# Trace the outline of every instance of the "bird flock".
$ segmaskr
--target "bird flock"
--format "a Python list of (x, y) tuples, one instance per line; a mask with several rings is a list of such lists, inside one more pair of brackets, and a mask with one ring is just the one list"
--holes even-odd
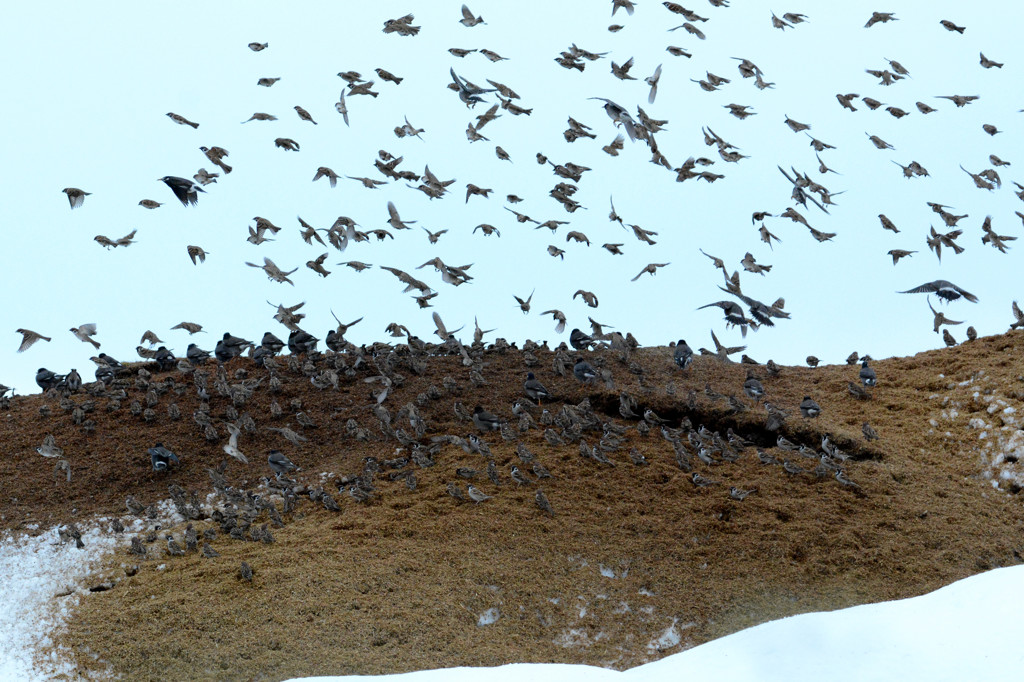
[[(641, 225), (614, 204), (629, 199), (630, 187), (608, 198), (608, 224), (596, 219), (605, 207), (583, 199), (590, 175), (623, 173), (643, 159), (665, 178), (660, 193), (678, 186), (725, 184), (747, 164), (759, 163), (764, 182), (780, 183), (773, 204), (750, 211), (754, 232), (736, 261), (706, 252), (699, 233), (686, 241), (687, 250), (704, 254), (723, 277), (708, 298), (698, 298), (705, 287), (686, 285), (686, 315), (710, 325), (717, 319), (699, 311), (720, 308), (719, 322), (742, 333), (785, 324), (793, 317), (782, 291), (771, 284), (781, 267), (765, 261), (797, 239), (787, 228), (801, 226), (821, 249), (840, 239), (864, 239), (842, 225), (853, 169), (841, 169), (843, 148), (826, 140), (817, 123), (793, 112), (758, 129), (808, 148), (799, 163), (774, 163), (757, 157), (743, 126), (759, 119), (759, 99), (784, 86), (760, 66), (757, 45), (712, 65), (701, 59), (704, 45), (727, 39), (714, 29), (729, 13), (761, 11), (714, 1), (702, 10), (671, 3), (638, 3), (616, 0), (609, 4), (611, 22), (597, 49), (587, 49), (570, 40), (561, 52), (549, 55), (550, 70), (564, 70), (563, 78), (582, 78), (599, 70), (610, 97), (599, 91), (581, 99), (539, 98), (525, 102), (529, 84), (506, 79), (516, 72), (498, 69), (518, 59), (516, 53), (458, 46), (437, 51), (448, 69), (430, 88), (439, 105), (455, 104), (465, 124), (465, 147), (493, 149), (492, 166), (515, 165), (515, 174), (551, 174), (546, 198), (516, 195), (516, 187), (488, 187), (478, 178), (411, 168), (412, 145), (429, 144), (433, 130), (413, 124), (414, 113), (397, 114), (392, 139), (381, 139), (376, 158), (345, 159), (343, 171), (320, 164), (325, 152), (300, 143), (302, 126), (329, 126), (340, 131), (365, 129), (364, 100), (389, 101), (397, 112), (406, 107), (400, 66), (341, 69), (331, 107), (294, 104), (291, 111), (258, 111), (248, 116), (223, 115), (236, 125), (261, 126), (267, 142), (282, 154), (317, 155), (308, 167), (311, 179), (347, 193), (385, 190), (379, 215), (338, 216), (329, 227), (298, 218), (297, 238), (281, 216), (255, 216), (237, 253), (210, 252), (202, 245), (184, 243), (180, 246), (195, 267), (237, 268), (242, 265), (261, 270), (270, 282), (309, 291), (335, 274), (331, 262), (348, 269), (349, 286), (370, 291), (388, 285), (359, 283), (367, 270), (391, 274), (415, 303), (410, 312), (442, 304), (459, 287), (489, 287), (481, 317), (500, 307), (531, 314), (532, 293), (509, 290), (530, 282), (497, 283), (472, 263), (452, 265), (436, 254), (425, 262), (382, 264), (354, 260), (386, 241), (401, 242), (406, 254), (469, 240), (507, 239), (510, 231), (528, 228), (554, 243), (535, 240), (531, 259), (590, 260), (604, 273), (599, 283), (543, 296), (557, 336), (566, 333), (576, 300), (592, 310), (640, 279), (674, 271), (665, 242), (670, 225)], [(873, 133), (886, 113), (902, 125), (916, 119), (947, 119), (980, 104), (980, 94), (936, 92), (928, 101), (914, 101), (901, 93), (920, 75), (912, 58), (866, 63), (863, 76), (827, 94), (854, 128), (866, 127), (867, 142), (893, 166), (890, 182), (929, 182), (934, 175), (917, 160), (897, 157), (904, 147), (900, 137)], [(208, 165), (191, 174), (178, 169), (157, 179), (185, 210), (181, 220), (192, 220), (232, 179), (231, 152), (201, 137), (208, 124), (185, 112), (170, 111), (166, 120), (189, 131)], [(515, 120), (561, 114), (566, 116), (565, 143), (608, 159), (597, 167), (519, 145)], [(941, 221), (943, 232), (929, 225), (922, 239), (941, 265), (943, 248), (955, 257), (964, 252), (962, 222), (972, 216), (931, 200), (917, 212), (919, 223)], [(848, 29), (867, 40), (906, 21), (946, 42), (970, 36), (970, 26), (944, 17), (926, 26), (923, 18), (891, 12), (865, 12), (864, 23)], [(722, 104), (724, 120), (697, 123), (670, 110), (654, 115), (670, 80), (674, 89), (690, 83), (686, 98), (715, 97), (721, 92), (745, 102)], [(1012, 147), (990, 154), (984, 168), (973, 162), (955, 163), (974, 191), (996, 196), (1005, 192), (1002, 175), (1012, 171)], [(427, 226), (421, 217), (409, 218), (416, 194), (446, 204), (463, 197), (463, 208), (478, 217), (471, 229)], [(635, 14), (656, 13), (665, 33), (643, 37), (666, 42), (664, 62), (644, 65), (627, 52), (636, 44), (625, 40)], [(913, 280), (896, 292), (929, 294), (927, 306), (960, 301), (978, 302), (979, 298), (944, 278), (916, 286)], [(894, 266), (922, 251), (910, 228), (882, 212), (877, 218), (894, 243), (888, 252)], [(319, 250), (304, 263), (279, 264), (278, 252), (250, 260), (240, 252), (287, 239)], [(383, 18), (379, 30), (393, 41), (425, 41), (432, 28), (407, 15)], [(815, 31), (814, 14), (766, 12), (762, 26), (766, 34)], [(71, 210), (85, 213), (105, 190), (102, 180), (82, 178), (81, 187), (63, 188)], [(999, 234), (994, 226), (1008, 216), (989, 215), (980, 224), (979, 241), (1010, 257), (1014, 234)], [(461, 24), (468, 44), (492, 25), (465, 5), (452, 8), (452, 21)], [(619, 273), (614, 257), (639, 249), (652, 255), (639, 272)], [(276, 304), (276, 319), (293, 333), (303, 324), (299, 305)], [(138, 228), (119, 238), (96, 234), (95, 241), (107, 250), (128, 247), (137, 242)], [(388, 323), (385, 333), (409, 341), (423, 326), (409, 321)], [(23, 329), (19, 352), (52, 339), (52, 331)], [(251, 88), (283, 88), (299, 73), (259, 76)], [(1013, 67), (981, 54), (965, 67), (984, 73)], [(268, 39), (237, 46), (257, 61), (276, 49)], [(611, 230), (622, 239), (605, 241), (600, 261), (588, 232)], [(71, 328), (77, 338), (98, 348), (96, 323)], [(138, 201), (147, 210), (173, 211), (169, 195)], [(459, 150), (435, 150), (438, 167), (455, 168)], [(587, 317), (594, 339), (607, 341), (612, 326)], [(977, 125), (995, 143), (1004, 132), (988, 121)], [(442, 342), (450, 333), (436, 311), (431, 317)], [(343, 336), (355, 322), (344, 325), (336, 318), (333, 334)], [(184, 321), (175, 327), (192, 333), (202, 325)], [(707, 269), (699, 277), (708, 287), (714, 276)], [(413, 274), (429, 266), (438, 278)], [(757, 275), (755, 284), (740, 281), (740, 274)], [(158, 352), (152, 343), (140, 355)], [(474, 334), (488, 334), (476, 322)], [(1021, 322), (1013, 302), (1014, 324)]]

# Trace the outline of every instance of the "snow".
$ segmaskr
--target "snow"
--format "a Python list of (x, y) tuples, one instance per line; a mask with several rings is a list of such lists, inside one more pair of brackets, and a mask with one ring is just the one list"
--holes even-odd
[[(536, 680), (595, 682), (614, 680), (651, 682), (727, 678), (732, 682), (798, 682), (827, 679), (833, 682), (872, 680), (984, 680), (988, 682), (1019, 681), (1024, 664), (1024, 648), (1017, 646), (1024, 636), (1024, 625), (1014, 598), (1024, 578), (1024, 565), (981, 573), (917, 598), (859, 606), (832, 612), (804, 614), (766, 623), (623, 672), (582, 665), (548, 664), (512, 664), (494, 668), (462, 668), (431, 670), (392, 675), (301, 678), (306, 682), (373, 680), (377, 682), (532, 682)], [(86, 549), (76, 550), (73, 543), (60, 544), (55, 528), (34, 537), (6, 535), (0, 539), (0, 571), (5, 577), (0, 586), (0, 639), (5, 645), (0, 661), (0, 680), (45, 680), (61, 675), (74, 677), (74, 670), (61, 653), (42, 655), (51, 645), (50, 635), (68, 618), (75, 599), (88, 598), (89, 578), (109, 553), (125, 542), (131, 530), (118, 537), (108, 532), (102, 522), (89, 527), (80, 526)], [(680, 632), (695, 624), (674, 622), (649, 645), (652, 652), (677, 646)]]
[[(127, 546), (130, 537), (146, 528), (147, 524), (139, 519), (121, 518), (126, 530), (120, 535), (109, 531), (110, 519), (99, 519), (91, 523), (77, 523), (84, 547), (77, 550), (74, 539), (63, 544), (55, 527), (35, 535), (4, 533), (0, 538), (0, 619), (0, 681), (15, 680), (24, 681), (53, 679), (58, 676), (76, 677), (73, 667), (62, 653), (52, 651), (52, 634), (62, 626), (79, 600), (89, 595), (89, 588), (103, 581), (95, 573), (109, 564), (107, 560), (110, 553)], [(152, 523), (173, 524), (181, 520), (168, 500), (157, 504), (157, 518)]]

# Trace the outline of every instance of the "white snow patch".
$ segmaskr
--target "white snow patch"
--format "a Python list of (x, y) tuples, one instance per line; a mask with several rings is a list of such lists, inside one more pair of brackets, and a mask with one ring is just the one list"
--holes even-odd
[(169, 502), (159, 503), (160, 517), (154, 521), (124, 518), (125, 533), (115, 534), (109, 530), (110, 519), (102, 518), (92, 522), (77, 522), (84, 548), (77, 549), (74, 541), (61, 544), (56, 526), (36, 536), (5, 534), (0, 537), (0, 612), (0, 640), (4, 654), (0, 656), (0, 680), (48, 680), (59, 676), (78, 677), (63, 651), (52, 651), (44, 657), (42, 652), (53, 647), (52, 634), (59, 632), (79, 600), (89, 595), (88, 588), (92, 586), (87, 579), (104, 563), (109, 554), (128, 544), (131, 534), (141, 532), (152, 524), (166, 521), (177, 516)]
[(501, 617), (501, 611), (496, 607), (492, 607), (483, 612), (478, 618), (477, 625), (482, 627), (496, 623)]

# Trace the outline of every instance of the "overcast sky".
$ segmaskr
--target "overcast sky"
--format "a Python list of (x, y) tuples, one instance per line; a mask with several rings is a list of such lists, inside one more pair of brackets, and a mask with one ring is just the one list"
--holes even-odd
[[(692, 346), (711, 346), (709, 330), (763, 362), (801, 363), (808, 353), (838, 363), (854, 350), (881, 358), (939, 347), (925, 296), (894, 293), (938, 278), (950, 280), (980, 297), (980, 303), (954, 302), (946, 313), (988, 334), (1005, 332), (1020, 276), (1022, 243), (1003, 255), (980, 240), (986, 214), (999, 234), (1017, 236), (1023, 232), (1013, 182), (1019, 163), (1020, 6), (972, 7), (950, 2), (889, 2), (898, 21), (863, 28), (871, 12), (858, 3), (779, 7), (735, 1), (726, 9), (691, 1), (706, 41), (673, 28), (686, 20), (650, 0), (611, 16), (611, 2), (471, 3), (488, 23), (467, 29), (459, 23), (461, 3), (322, 3), (282, 7), (279, 2), (123, 4), (115, 11), (57, 12), (53, 6), (22, 2), (9, 8), (3, 28), (7, 178), (0, 186), (8, 270), (7, 340), (0, 349), (0, 382), (34, 393), (33, 374), (41, 365), (62, 373), (75, 366), (91, 380), (93, 348), (74, 339), (68, 328), (95, 321), (104, 352), (131, 361), (143, 330), (151, 329), (180, 354), (191, 340), (210, 350), (224, 330), (256, 340), (268, 329), (287, 337), (268, 304), (306, 302), (304, 328), (323, 339), (336, 314), (344, 322), (365, 317), (347, 336), (358, 343), (384, 339), (384, 326), (395, 320), (427, 339), (434, 309), (468, 341), (475, 321), (509, 339), (566, 340), (571, 327), (589, 328), (588, 317), (632, 333), (646, 346), (686, 338)], [(620, 131), (591, 97), (605, 97), (669, 122), (656, 141), (674, 168), (691, 156), (711, 158), (722, 180), (675, 182), (675, 173), (654, 165), (644, 142), (629, 143), (617, 158), (601, 151)], [(767, 303), (784, 296), (791, 319), (746, 335), (725, 328), (720, 310), (696, 308), (729, 297), (717, 289), (723, 278), (699, 249), (725, 260), (730, 272), (740, 269), (744, 292)], [(831, 214), (798, 207), (815, 228), (838, 235), (822, 244), (794, 221), (770, 217), (766, 224), (782, 241), (768, 248), (751, 222), (752, 211), (784, 212), (792, 188), (775, 166), (806, 171), (836, 194)], [(503, 115), (480, 131), (491, 141), (468, 142), (466, 129), (496, 98), (469, 110), (448, 87), (450, 69), (480, 85), (489, 78), (514, 88), (532, 116)], [(311, 182), (318, 167), (384, 180), (372, 164), (381, 149), (406, 159), (400, 168), (456, 180), (448, 196), (434, 201), (400, 181), (369, 191), (353, 180)], [(388, 240), (352, 244), (345, 252), (301, 242), (296, 215), (323, 229), (345, 214), (366, 230), (385, 227), (389, 199), (414, 226)], [(223, 146), (233, 169), (185, 209), (157, 177), (217, 170), (198, 148)], [(589, 167), (574, 198), (584, 207), (570, 215), (547, 193), (561, 179), (536, 162), (536, 153)], [(930, 225), (947, 230), (926, 201), (947, 204), (963, 215), (960, 256), (943, 249), (942, 264), (924, 243)], [(438, 291), (433, 310), (422, 310), (381, 264), (407, 270)], [(373, 80), (379, 97), (348, 96), (349, 128), (334, 107), (349, 69)], [(473, 282), (454, 288), (423, 262), (437, 256), (452, 265), (472, 264)], [(859, 93), (911, 112), (901, 120), (856, 101), (856, 113), (840, 108), (836, 93)], [(809, 137), (785, 126), (785, 116), (811, 125), (810, 134), (833, 146), (821, 158), (840, 174), (820, 175)], [(525, 199), (513, 208), (538, 220), (569, 220), (556, 233), (520, 224), (503, 207), (508, 193)], [(1014, 164), (997, 169), (1004, 185), (993, 191), (977, 189), (969, 175), (989, 167), (990, 153)], [(570, 72), (553, 61), (572, 44), (607, 56)], [(750, 158), (727, 164), (702, 140), (707, 126)], [(257, 215), (284, 227), (274, 241), (255, 246), (245, 241)], [(265, 256), (294, 273), (294, 286), (272, 282), (245, 261), (260, 263)], [(658, 232), (652, 247), (608, 219), (610, 196), (624, 220)], [(383, 22), (412, 12), (421, 31), (415, 38), (382, 33)], [(775, 88), (760, 90), (739, 74), (734, 56), (753, 60)], [(901, 62), (911, 76), (885, 88), (864, 69), (890, 69), (887, 58)], [(771, 27), (771, 12), (805, 12), (808, 20), (782, 32)], [(571, 115), (598, 136), (568, 144), (562, 134)], [(20, 326), (54, 338), (18, 355)], [(94, 241), (96, 234), (116, 239), (134, 230), (137, 243), (108, 251)], [(748, 251), (773, 269), (764, 276), (742, 272), (740, 261)], [(489, 48), (508, 59), (494, 63), (475, 52), (460, 60), (447, 50)], [(906, 180), (894, 162), (923, 164), (931, 176)], [(705, 93), (695, 81), (710, 71), (732, 81)], [(73, 212), (61, 190), (67, 186), (93, 193)], [(664, 69), (654, 105), (643, 80), (661, 63)], [(617, 80), (609, 68), (632, 57), (634, 81)], [(565, 334), (557, 336), (548, 309), (561, 309), (570, 319)], [(741, 121), (728, 114), (726, 103), (749, 104), (756, 115)], [(168, 328), (186, 319), (210, 331), (193, 337)], [(193, 266), (185, 246), (198, 244), (210, 253), (205, 264)], [(467, 182), (495, 190), (489, 198), (464, 198)], [(326, 280), (304, 264), (328, 251)], [(532, 312), (524, 317), (513, 298), (535, 290)], [(424, 138), (395, 138), (406, 116)], [(579, 288), (598, 295), (596, 310), (571, 297)], [(936, 95), (980, 95), (963, 109)], [(671, 263), (656, 274), (630, 281), (647, 263)], [(886, 252), (894, 248), (918, 251), (895, 267)], [(350, 259), (375, 264), (362, 274), (335, 264)], [(174, 124), (165, 114), (173, 111), (201, 124), (198, 129)], [(278, 136), (298, 141), (298, 153), (274, 148)], [(586, 233), (592, 245), (565, 242), (569, 229)], [(380, 81), (377, 66), (406, 79), (399, 85)], [(280, 120), (240, 124), (255, 112), (271, 113)], [(432, 246), (420, 226), (449, 232)], [(887, 214), (902, 233), (883, 231), (877, 214)], [(880, 136), (896, 149), (876, 150), (865, 133)], [(981, 51), (1005, 67), (985, 69), (978, 64)], [(495, 225), (502, 237), (472, 231), (480, 223)], [(299, 120), (294, 105), (306, 108), (319, 125)], [(962, 35), (942, 28), (942, 18), (967, 28)], [(142, 198), (165, 202), (155, 211), (138, 206)], [(621, 257), (600, 248), (607, 242), (623, 244)], [(926, 117), (916, 110), (917, 100), (939, 109)], [(495, 158), (495, 144), (510, 152), (512, 163)], [(690, 58), (669, 55), (669, 44), (689, 50)], [(548, 244), (565, 249), (564, 260), (547, 255)], [(260, 77), (281, 77), (272, 88), (256, 86)], [(261, 53), (246, 48), (251, 41), (270, 42)], [(982, 131), (986, 122), (1003, 131), (993, 137)], [(961, 340), (967, 324), (950, 329)]]

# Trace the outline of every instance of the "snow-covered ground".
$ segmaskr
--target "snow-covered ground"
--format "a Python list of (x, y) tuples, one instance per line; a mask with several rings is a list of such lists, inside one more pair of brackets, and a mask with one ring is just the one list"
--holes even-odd
[[(921, 681), (952, 680), (1018, 681), (1024, 678), (1024, 623), (1016, 597), (1024, 580), (1024, 565), (989, 571), (916, 598), (861, 606), (828, 613), (810, 613), (770, 622), (621, 673), (596, 667), (548, 664), (517, 664), (494, 668), (463, 668), (434, 670), (376, 677), (330, 677), (304, 678), (321, 682), (366, 679), (411, 682), (535, 682), (543, 680), (594, 682), (617, 680), (669, 681), (714, 679), (800, 682), (827, 679), (831, 682), (879, 680)], [(56, 528), (33, 538), (0, 537), (0, 674), (0, 680), (43, 680), (74, 672), (58, 653), (42, 659), (37, 653), (50, 647), (50, 634), (62, 624), (75, 600), (82, 597), (91, 583), (84, 581), (107, 554), (125, 541), (98, 527), (82, 528), (83, 550), (60, 544)]]

